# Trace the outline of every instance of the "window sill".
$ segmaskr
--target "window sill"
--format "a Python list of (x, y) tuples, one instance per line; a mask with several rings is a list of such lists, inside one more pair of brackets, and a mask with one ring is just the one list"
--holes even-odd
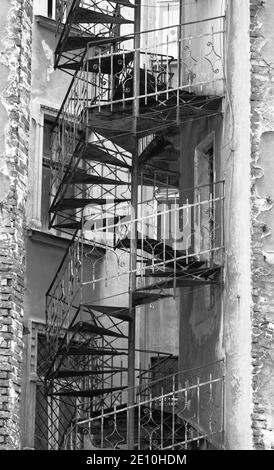
[(54, 32), (56, 32), (56, 27), (57, 23), (54, 19), (40, 15), (36, 15), (35, 18), (37, 24), (42, 27)]

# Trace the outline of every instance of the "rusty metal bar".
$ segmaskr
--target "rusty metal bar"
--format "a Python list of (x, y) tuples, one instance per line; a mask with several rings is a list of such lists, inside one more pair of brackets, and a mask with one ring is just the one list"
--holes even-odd
[[(136, 309), (134, 305), (134, 293), (136, 289), (137, 244), (137, 238), (138, 198), (138, 133), (139, 100), (140, 90), (140, 38), (141, 18), (141, 0), (136, 0), (135, 6), (134, 29), (135, 34), (134, 39), (134, 86), (133, 117), (133, 126), (134, 152), (132, 156), (131, 212), (135, 221), (132, 227), (131, 236), (130, 266), (133, 271), (130, 273), (129, 294), (129, 306), (130, 318), (128, 331), (128, 403), (130, 407), (134, 406), (135, 400), (135, 347)], [(134, 417), (134, 409), (129, 408), (127, 420), (127, 445), (129, 450), (134, 449), (135, 436), (134, 435), (135, 428)]]

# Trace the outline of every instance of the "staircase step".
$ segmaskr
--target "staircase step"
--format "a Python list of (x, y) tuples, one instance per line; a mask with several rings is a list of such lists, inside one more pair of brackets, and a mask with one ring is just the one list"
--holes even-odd
[(135, 307), (139, 306), (156, 302), (156, 301), (161, 300), (165, 298), (170, 298), (171, 296), (172, 295), (165, 294), (161, 294), (149, 293), (145, 291), (141, 290), (139, 291), (135, 291), (133, 294), (133, 303)]
[(116, 4), (131, 8), (135, 8), (135, 5), (128, 0), (110, 0), (113, 2), (111, 3), (116, 3)]
[(81, 333), (94, 334), (102, 336), (110, 336), (120, 338), (127, 338), (127, 336), (126, 336), (121, 333), (114, 331), (86, 322), (80, 321), (71, 327), (70, 330), (77, 333)]
[(56, 203), (50, 210), (51, 212), (74, 209), (78, 208), (82, 208), (88, 205), (111, 205), (116, 204), (125, 203), (130, 201), (130, 199), (121, 199), (117, 198), (113, 199), (97, 198), (65, 198), (59, 202)]
[[(58, 53), (62, 47), (62, 51), (62, 52), (66, 52), (85, 48), (93, 39), (93, 37), (87, 36), (68, 36), (62, 44), (62, 46), (61, 45), (56, 49), (56, 53)], [(62, 64), (59, 64), (59, 68), (62, 68)]]
[[(90, 107), (89, 111), (88, 124), (91, 129), (125, 149), (133, 153), (133, 124), (132, 103), (124, 103), (124, 107), (121, 103), (116, 103), (111, 112), (107, 106), (102, 106), (99, 110), (98, 106)], [(139, 116), (137, 120), (137, 131), (140, 138), (155, 133), (165, 132), (168, 125), (173, 124), (176, 117), (176, 92), (170, 91), (171, 98), (161, 104), (160, 101), (156, 102), (156, 96), (152, 97), (150, 103), (141, 107)], [(198, 97), (189, 102), (184, 102), (184, 99), (180, 100), (179, 109), (180, 119), (185, 120), (190, 119), (194, 116), (209, 116), (213, 114), (220, 113), (220, 105), (221, 99), (218, 97), (214, 100), (207, 97)], [(151, 113), (147, 111), (154, 111), (154, 104), (157, 108), (157, 113)]]
[(110, 153), (108, 153), (96, 145), (91, 143), (88, 143), (85, 148), (82, 155), (82, 158), (86, 160), (96, 161), (96, 162), (108, 164), (119, 167), (124, 168), (131, 169), (131, 166), (127, 164), (121, 160), (117, 158)]
[(90, 310), (93, 310), (97, 312), (117, 318), (123, 321), (128, 321), (130, 320), (129, 309), (126, 307), (106, 306), (84, 304), (86, 305), (82, 305)]
[(135, 23), (131, 20), (127, 20), (121, 16), (114, 16), (104, 13), (97, 11), (93, 11), (90, 9), (80, 7), (76, 7), (73, 12), (73, 17), (72, 24), (85, 24), (89, 23), (94, 24), (130, 24)]
[[(99, 134), (123, 148), (131, 152), (128, 148), (133, 148), (134, 146), (133, 124), (134, 118), (132, 111), (132, 102), (127, 102), (124, 107), (122, 103), (113, 104), (113, 110), (110, 110), (109, 106), (102, 106), (100, 110), (97, 106), (91, 106), (88, 111), (88, 124), (90, 128)], [(150, 107), (146, 106), (140, 110), (140, 113), (137, 120), (137, 133), (140, 138), (145, 136), (150, 135), (156, 131), (164, 130), (168, 124), (163, 118), (162, 113), (149, 113)], [(145, 110), (147, 114), (143, 114)]]
[(124, 368), (111, 368), (113, 369), (95, 370), (90, 370), (78, 371), (73, 369), (69, 369), (57, 371), (50, 374), (47, 378), (48, 379), (56, 379), (61, 378), (59, 379), (74, 377), (81, 377), (101, 375), (114, 374), (123, 372), (127, 372), (128, 369)]
[(219, 283), (216, 281), (205, 279), (199, 279), (189, 276), (187, 277), (182, 278), (184, 279), (177, 278), (176, 280), (172, 279), (163, 280), (146, 286), (139, 289), (135, 292), (142, 291), (140, 292), (155, 290), (171, 289), (175, 287), (178, 288), (182, 287), (203, 286), (217, 284)]
[(64, 183), (68, 182), (71, 184), (86, 184), (107, 185), (123, 186), (132, 184), (131, 183), (124, 181), (117, 180), (101, 176), (94, 175), (83, 172), (84, 173), (77, 173), (73, 176), (71, 180), (69, 175), (65, 178), (64, 179)]
[(122, 387), (115, 387), (102, 389), (84, 390), (78, 390), (80, 391), (74, 390), (55, 392), (48, 395), (52, 396), (57, 396), (78, 397), (88, 397), (90, 398), (106, 394), (112, 393), (117, 391), (121, 391), (127, 388), (126, 386)]
[(206, 279), (213, 275), (217, 274), (220, 270), (221, 268), (220, 266), (216, 266), (211, 268), (206, 267), (193, 269), (191, 266), (191, 268), (187, 268), (184, 270), (179, 270), (175, 272), (172, 270), (160, 271), (162, 270), (156, 271), (151, 271), (147, 270), (146, 273), (141, 277), (147, 277), (166, 278), (170, 277), (171, 278), (175, 278), (173, 277), (179, 278), (188, 277), (192, 275), (194, 276), (198, 276), (202, 278)]
[(81, 221), (77, 222), (69, 222), (56, 224), (52, 226), (52, 228), (59, 229), (69, 229), (74, 230), (81, 229), (82, 225)]
[[(134, 56), (133, 52), (126, 52), (123, 54), (118, 54), (114, 56), (109, 56), (104, 55), (100, 58), (95, 58), (89, 59), (85, 65), (85, 70), (95, 73), (107, 74), (110, 75), (111, 73), (116, 74), (122, 72), (122, 69), (126, 66), (133, 60)], [(62, 64), (62, 68), (70, 70), (78, 70), (83, 64), (82, 60), (79, 62), (69, 62)], [(113, 57), (112, 61), (111, 57)]]
[(138, 159), (140, 166), (148, 162), (152, 159), (158, 164), (174, 161), (177, 162), (180, 155), (179, 151), (175, 149), (171, 142), (166, 139), (162, 136), (156, 136), (149, 144), (140, 155)]
[(69, 349), (63, 348), (58, 351), (58, 355), (77, 356), (81, 355), (98, 356), (116, 356), (127, 355), (127, 351), (121, 351), (113, 349), (98, 348), (78, 347), (70, 347)]
[(115, 37), (95, 36), (89, 37), (91, 36), (72, 36), (67, 38), (65, 43), (62, 48), (63, 52), (75, 50), (85, 48), (88, 43), (90, 47), (94, 47), (99, 46), (101, 47), (105, 45), (116, 44), (121, 42), (125, 40), (130, 40), (134, 38), (134, 36), (129, 36), (123, 37), (124, 36)]

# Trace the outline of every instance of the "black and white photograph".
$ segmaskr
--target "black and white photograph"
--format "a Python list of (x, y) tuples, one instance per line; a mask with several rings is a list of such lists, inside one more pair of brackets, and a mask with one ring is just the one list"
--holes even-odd
[[(0, 0), (0, 451), (12, 461), (15, 450), (20, 465), (42, 457), (36, 462), (79, 466), (182, 465), (196, 462), (224, 462), (222, 451), (274, 451), (274, 0)], [(191, 451), (214, 451), (211, 455)]]

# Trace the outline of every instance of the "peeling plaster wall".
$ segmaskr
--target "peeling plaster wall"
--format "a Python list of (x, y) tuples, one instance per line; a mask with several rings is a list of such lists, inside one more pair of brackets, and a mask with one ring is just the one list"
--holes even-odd
[[(71, 76), (59, 70), (54, 71), (54, 53), (56, 46), (57, 39), (55, 36), (55, 24), (52, 20), (36, 15), (33, 20), (32, 65), (31, 102), (31, 120), (29, 171), (29, 196), (27, 202), (27, 220), (29, 228), (41, 229), (41, 208), (42, 186), (42, 160), (43, 138), (44, 113), (47, 108), (59, 110), (71, 80)], [(41, 12), (41, 7), (39, 4), (39, 0), (35, 0), (36, 12)]]
[(252, 114), (251, 118), (252, 134), (252, 191), (251, 195), (252, 207), (252, 286), (253, 290), (252, 343), (253, 401), (253, 413), (252, 417), (253, 441), (255, 449), (274, 449), (274, 295), (273, 291), (274, 285), (274, 153), (274, 34), (273, 26), (274, 22), (274, 0), (263, 1), (251, 0), (251, 28), (250, 33), (251, 41), (252, 91)]
[(248, 0), (229, 0), (227, 4), (226, 71), (226, 97), (224, 103), (224, 120), (222, 154), (222, 165), (225, 182), (225, 253), (223, 311), (223, 320), (224, 328), (223, 345), (226, 360), (225, 395), (225, 448), (235, 450), (252, 448), (251, 412), (252, 414), (251, 363), (251, 274), (250, 231), (251, 227), (250, 212), (250, 187), (251, 183), (250, 168), (250, 69), (249, 10), (250, 6)]
[[(250, 233), (251, 229), (250, 210), (250, 188), (251, 184), (250, 167), (250, 77), (249, 0), (231, 0), (222, 3), (227, 5), (226, 20), (226, 88), (223, 103), (223, 122), (212, 124), (212, 129), (216, 129), (216, 165), (217, 179), (225, 179), (225, 251), (223, 277), (224, 284), (216, 295), (214, 308), (210, 310), (205, 308), (206, 292), (192, 292), (183, 298), (181, 304), (180, 349), (180, 369), (204, 365), (212, 361), (225, 357), (225, 418), (224, 426), (225, 434), (225, 449), (252, 449), (252, 430), (251, 426), (252, 402), (251, 331), (251, 278)], [(189, 136), (185, 135), (183, 140), (188, 142), (188, 152), (192, 152), (191, 143), (195, 141), (194, 132), (200, 133), (200, 140), (205, 137), (205, 130), (195, 125), (189, 131)], [(187, 188), (187, 181), (193, 172), (190, 155), (186, 159), (182, 174), (183, 184)], [(210, 17), (213, 10), (208, 10), (206, 17)]]
[(19, 422), (19, 412), (21, 388), (21, 368), (23, 344), (22, 339), (22, 319), (24, 314), (23, 305), (25, 266), (25, 207), (27, 191), (28, 144), (29, 134), (30, 108), (31, 54), (32, 0), (1, 0), (0, 32), (0, 275), (1, 279), (0, 296), (0, 449), (18, 449), (20, 445)]
[(53, 66), (54, 62), (54, 52), (56, 47), (55, 24), (50, 27), (43, 23), (39, 16), (35, 16), (33, 26), (33, 44), (32, 67), (32, 104), (33, 108), (37, 104), (41, 104), (58, 109), (60, 108), (63, 100), (66, 93), (72, 77), (60, 70), (54, 70)]
[[(222, 319), (221, 310), (222, 286), (215, 286), (213, 294), (212, 287), (196, 286), (196, 288), (181, 289), (180, 308), (180, 371), (203, 366), (216, 360), (222, 359), (223, 355), (222, 344)], [(220, 163), (221, 155), (223, 120), (221, 116), (204, 119), (184, 124), (181, 129), (182, 153), (180, 164), (181, 188), (190, 188), (194, 186), (194, 168), (195, 148), (206, 138), (213, 133), (215, 142), (214, 149), (215, 171), (216, 171), (215, 180), (218, 181), (222, 179), (221, 167)], [(193, 190), (182, 193), (183, 197), (182, 204), (186, 199), (193, 201)], [(216, 264), (220, 258), (220, 254), (216, 253), (215, 260)], [(211, 293), (214, 299), (210, 301)], [(184, 142), (187, 142), (187, 146), (184, 146)]]

